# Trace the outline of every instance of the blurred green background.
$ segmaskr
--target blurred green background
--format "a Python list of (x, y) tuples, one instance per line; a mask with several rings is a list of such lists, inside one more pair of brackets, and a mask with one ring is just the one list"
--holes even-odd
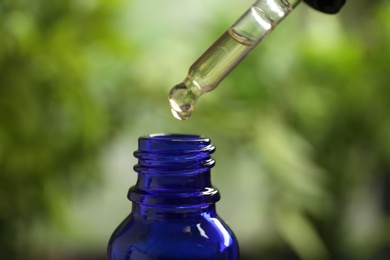
[(106, 244), (113, 230), (129, 212), (131, 204), (126, 198), (127, 189), (137, 180), (132, 168), (136, 162), (132, 155), (137, 146), (137, 138), (145, 134), (159, 132), (195, 133), (210, 137), (217, 148), (215, 155), (218, 164), (213, 170), (213, 182), (221, 191), (222, 199), (218, 204), (219, 213), (235, 232), (239, 240), (243, 259), (390, 259), (390, 3), (386, 1), (349, 1), (338, 15), (332, 16), (319, 13), (302, 4), (234, 71), (221, 83), (218, 89), (202, 97), (193, 115), (188, 121), (181, 122), (171, 117), (167, 96), (171, 87), (182, 80), (196, 58), (245, 11), (253, 1), (109, 0), (36, 1), (18, 0), (1, 0), (0, 5), (0, 259), (105, 259)]

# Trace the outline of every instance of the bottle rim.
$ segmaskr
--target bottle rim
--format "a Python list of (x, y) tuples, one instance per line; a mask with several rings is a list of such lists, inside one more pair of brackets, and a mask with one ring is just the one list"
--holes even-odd
[(208, 141), (208, 138), (203, 137), (200, 135), (194, 134), (190, 134), (172, 133), (153, 133), (155, 134), (150, 134), (143, 136), (139, 137), (142, 139), (143, 138), (150, 139), (148, 138), (159, 139), (167, 139), (180, 141), (185, 140), (183, 141), (192, 140), (202, 140), (207, 139)]

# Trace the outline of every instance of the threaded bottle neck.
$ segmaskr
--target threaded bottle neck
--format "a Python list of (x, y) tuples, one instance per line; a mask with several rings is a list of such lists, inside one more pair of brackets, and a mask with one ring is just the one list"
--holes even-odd
[(154, 134), (139, 138), (138, 149), (134, 154), (138, 161), (134, 168), (138, 175), (137, 184), (129, 190), (128, 198), (136, 204), (154, 207), (206, 207), (210, 204), (219, 200), (219, 192), (211, 185), (210, 176), (210, 170), (216, 162), (211, 158), (211, 154), (216, 150), (209, 139), (195, 135), (169, 134)]

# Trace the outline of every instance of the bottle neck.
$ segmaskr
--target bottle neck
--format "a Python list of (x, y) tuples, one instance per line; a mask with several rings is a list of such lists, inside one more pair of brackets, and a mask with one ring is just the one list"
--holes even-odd
[(128, 195), (129, 200), (133, 202), (133, 211), (141, 213), (160, 214), (186, 213), (197, 212), (197, 214), (214, 209), (214, 203), (220, 199), (219, 191), (212, 186), (210, 178), (210, 170), (215, 163), (211, 156), (215, 148), (208, 139), (193, 135), (151, 135), (139, 138), (139, 148), (134, 154), (138, 159), (138, 164), (133, 168), (138, 174), (138, 179), (136, 185), (130, 188)]

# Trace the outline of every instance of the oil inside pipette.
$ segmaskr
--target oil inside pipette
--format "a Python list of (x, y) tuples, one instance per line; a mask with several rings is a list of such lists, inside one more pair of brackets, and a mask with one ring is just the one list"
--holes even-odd
[(238, 34), (233, 29), (229, 29), (191, 66), (189, 73), (184, 81), (171, 89), (169, 95), (169, 99), (173, 116), (180, 120), (185, 120), (189, 118), (195, 108), (197, 100), (202, 94), (213, 90), (228, 73), (238, 64), (255, 45), (256, 41)]

